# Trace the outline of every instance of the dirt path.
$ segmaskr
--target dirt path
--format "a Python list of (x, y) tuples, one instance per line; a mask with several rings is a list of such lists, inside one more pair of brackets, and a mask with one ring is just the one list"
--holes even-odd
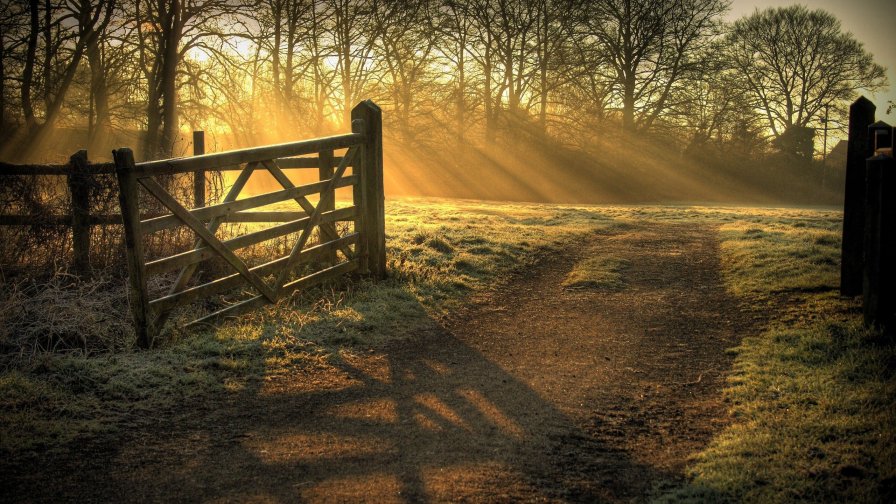
[[(564, 291), (559, 285), (576, 260), (572, 255), (555, 258), (447, 323), (406, 342), (267, 381), (215, 410), (185, 417), (164, 433), (139, 434), (114, 452), (87, 453), (50, 465), (48, 472), (16, 488), (35, 500), (58, 500), (59, 493), (82, 500), (294, 502), (298, 500), (392, 502), (445, 501), (641, 501), (657, 487), (680, 479), (687, 457), (700, 449), (728, 421), (719, 395), (731, 358), (724, 352), (759, 323), (722, 289), (716, 235), (713, 229), (654, 224), (587, 238), (580, 254), (597, 251), (627, 258), (632, 264), (625, 274), (626, 287), (619, 291)], [(40, 485), (40, 481), (55, 480), (54, 488)]]

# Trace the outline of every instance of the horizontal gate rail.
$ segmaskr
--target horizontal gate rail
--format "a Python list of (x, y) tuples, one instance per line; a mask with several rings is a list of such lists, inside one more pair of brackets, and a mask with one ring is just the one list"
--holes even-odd
[(134, 175), (140, 177), (180, 174), (211, 169), (220, 170), (230, 169), (237, 170), (239, 165), (266, 160), (313, 154), (328, 150), (340, 149), (363, 144), (367, 139), (365, 135), (360, 133), (346, 134), (282, 144), (229, 151), (205, 155), (145, 162), (137, 164), (133, 171)]
[[(129, 148), (115, 150), (115, 172), (118, 179), (129, 276), (128, 290), (138, 345), (150, 348), (175, 308), (241, 288), (253, 290), (249, 297), (186, 324), (203, 324), (272, 302), (298, 289), (305, 289), (354, 271), (380, 278), (385, 275), (385, 245), (382, 170), (381, 111), (369, 99), (352, 110), (352, 133), (282, 144), (182, 158), (136, 163)], [(213, 170), (241, 170), (222, 202), (187, 209), (156, 178), (186, 173), (200, 173)], [(143, 243), (145, 236), (177, 228), (191, 232), (197, 237), (191, 249), (146, 261)], [(252, 267), (236, 251), (274, 240), (291, 240), (288, 254)], [(268, 172), (283, 188), (279, 190), (238, 199), (251, 175), (258, 170)], [(224, 238), (217, 232), (224, 222), (277, 222), (281, 224)], [(282, 170), (297, 168), (318, 168), (320, 181), (296, 186)], [(217, 260), (230, 270), (218, 278), (197, 280), (198, 266), (209, 260)], [(146, 193), (160, 203), (165, 215), (141, 219), (139, 193)], [(148, 278), (178, 272), (165, 294), (153, 296), (147, 289)], [(336, 209), (336, 188), (352, 187), (352, 205)], [(286, 201), (299, 205), (296, 211), (251, 211)], [(354, 229), (340, 236), (338, 221)], [(335, 149), (347, 149), (342, 156), (333, 155)], [(307, 197), (318, 193), (316, 204)]]
[[(243, 235), (238, 237), (223, 241), (224, 245), (233, 250), (244, 248), (299, 231), (309, 222), (310, 217), (304, 217), (286, 223)], [(164, 258), (148, 262), (145, 267), (148, 274), (162, 274), (214, 257), (215, 253), (208, 247), (201, 247)], [(357, 207), (351, 206), (323, 213), (320, 221), (328, 223), (353, 219)]]
[[(201, 221), (207, 221), (221, 217), (227, 217), (232, 214), (236, 215), (238, 211), (274, 204), (317, 193), (326, 188), (327, 181), (323, 181), (263, 194), (235, 201), (218, 204), (192, 210), (191, 212), (195, 218)], [(141, 230), (144, 234), (148, 234), (185, 225), (177, 215), (172, 214), (141, 221)], [(336, 182), (336, 188), (351, 186), (357, 182), (358, 177), (351, 175)]]

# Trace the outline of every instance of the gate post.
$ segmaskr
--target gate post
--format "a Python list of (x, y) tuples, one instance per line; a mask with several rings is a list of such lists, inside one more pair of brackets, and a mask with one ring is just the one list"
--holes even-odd
[(122, 148), (113, 151), (116, 177), (120, 187), (119, 198), (123, 223), (128, 269), (128, 295), (138, 346), (142, 348), (151, 348), (153, 337), (149, 319), (149, 308), (145, 272), (145, 265), (138, 201), (139, 196), (137, 179), (134, 174), (135, 164), (132, 151), (128, 148)]
[(874, 121), (876, 106), (864, 97), (860, 97), (850, 107), (844, 206), (841, 258), (841, 274), (840, 293), (844, 296), (855, 296), (863, 293), (863, 240), (865, 225), (864, 213), (865, 197), (865, 160), (873, 154), (873, 145), (869, 136), (868, 128)]
[(896, 306), (896, 284), (896, 270), (894, 260), (895, 213), (896, 207), (893, 202), (894, 190), (894, 173), (896, 173), (896, 159), (882, 154), (866, 160), (866, 205), (864, 247), (865, 258), (863, 280), (863, 313), (866, 326), (877, 326), (892, 331)]
[(89, 191), (88, 158), (86, 150), (80, 150), (71, 156), (69, 165), (71, 170), (67, 178), (69, 187), (71, 203), (70, 207), (73, 254), (73, 266), (78, 275), (85, 275), (89, 269), (90, 238)]
[[(371, 99), (358, 103), (351, 113), (353, 132), (364, 134), (366, 138), (361, 151), (360, 161), (356, 161), (356, 166), (360, 166), (361, 202), (360, 211), (363, 215), (363, 233), (361, 237), (364, 243), (361, 249), (366, 249), (367, 257), (360, 260), (367, 263), (361, 265), (361, 272), (367, 271), (376, 278), (386, 278), (385, 222), (383, 174), (382, 125), (382, 111)], [(356, 123), (360, 119), (363, 126), (363, 131), (355, 131)]]

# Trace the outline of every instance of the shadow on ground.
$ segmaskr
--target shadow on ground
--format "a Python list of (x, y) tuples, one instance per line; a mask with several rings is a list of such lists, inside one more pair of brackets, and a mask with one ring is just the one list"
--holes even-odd
[(719, 394), (731, 359), (723, 351), (740, 337), (748, 318), (722, 288), (714, 228), (692, 229), (677, 225), (653, 225), (648, 229), (638, 226), (610, 236), (594, 235), (585, 246), (586, 253), (625, 252), (631, 263), (626, 288), (618, 292), (564, 292), (559, 285), (577, 257), (558, 257), (448, 324), (417, 332), (414, 338), (371, 351), (348, 351), (287, 376), (271, 377), (226, 398), (215, 408), (184, 406), (181, 415), (162, 415), (156, 428), (124, 434), (123, 439), (73, 447), (69, 456), (44, 461), (39, 454), (11, 468), (12, 491), (3, 500), (56, 501), (237, 501), (270, 502), (323, 501), (411, 502), (428, 501), (565, 501), (588, 502), (643, 500), (661, 485), (680, 480), (686, 456), (703, 446), (725, 421)]

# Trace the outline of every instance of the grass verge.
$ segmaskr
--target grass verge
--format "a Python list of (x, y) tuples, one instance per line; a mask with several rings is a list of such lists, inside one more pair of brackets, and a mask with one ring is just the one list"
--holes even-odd
[(827, 212), (785, 217), (764, 212), (740, 221), (723, 223), (720, 228), (723, 270), (729, 291), (772, 312), (771, 328), (761, 335), (748, 335), (732, 352), (736, 355), (733, 372), (724, 393), (735, 421), (697, 455), (689, 470), (690, 484), (660, 497), (660, 501), (809, 502), (894, 502), (896, 495), (896, 347), (877, 333), (863, 329), (857, 301), (838, 298), (840, 215)]
[[(102, 352), (17, 351), (15, 334), (0, 342), (5, 352), (0, 360), (0, 455), (9, 460), (29, 451), (45, 453), (97, 436), (117, 435), (184, 407), (212, 407), (229, 394), (250, 393), (262, 383), (306, 366), (326, 366), (341, 354), (405, 339), (509, 278), (513, 273), (532, 264), (542, 252), (563, 245), (570, 237), (586, 232), (616, 229), (641, 220), (718, 225), (726, 283), (735, 295), (773, 311), (772, 329), (762, 335), (747, 335), (737, 349), (734, 370), (725, 393), (735, 421), (692, 461), (689, 484), (657, 497), (673, 501), (892, 501), (896, 470), (894, 401), (896, 357), (891, 346), (882, 345), (879, 336), (860, 329), (856, 303), (836, 295), (839, 213), (813, 210), (686, 207), (580, 207), (412, 199), (388, 202), (387, 216), (389, 280), (340, 284), (298, 295), (236, 321), (209, 330), (176, 334), (163, 347), (142, 353), (118, 347)], [(621, 264), (595, 257), (594, 262), (580, 265), (584, 280), (613, 285), (625, 274)]]
[[(387, 242), (389, 279), (380, 282), (348, 281), (297, 294), (242, 318), (205, 331), (175, 332), (158, 348), (140, 352), (120, 343), (127, 340), (126, 307), (92, 298), (92, 285), (43, 292), (42, 297), (9, 295), (0, 314), (0, 454), (60, 449), (70, 442), (125, 432), (130, 426), (174, 412), (184, 404), (213, 406), (224, 395), (250, 392), (266, 380), (289, 374), (296, 367), (326, 365), (340, 354), (404, 339), (507, 280), (513, 273), (534, 263), (542, 252), (563, 245), (570, 237), (610, 224), (613, 218), (595, 211), (550, 205), (489, 203), (470, 201), (426, 200), (400, 200), (387, 203)], [(78, 334), (89, 314), (116, 313), (115, 323), (94, 321), (90, 333)], [(114, 346), (98, 340), (66, 347), (80, 350), (59, 351), (58, 341), (81, 340), (84, 336), (114, 340)], [(40, 301), (48, 296), (65, 303), (65, 310), (52, 316), (41, 313), (54, 303)], [(57, 291), (73, 298), (60, 298)]]

